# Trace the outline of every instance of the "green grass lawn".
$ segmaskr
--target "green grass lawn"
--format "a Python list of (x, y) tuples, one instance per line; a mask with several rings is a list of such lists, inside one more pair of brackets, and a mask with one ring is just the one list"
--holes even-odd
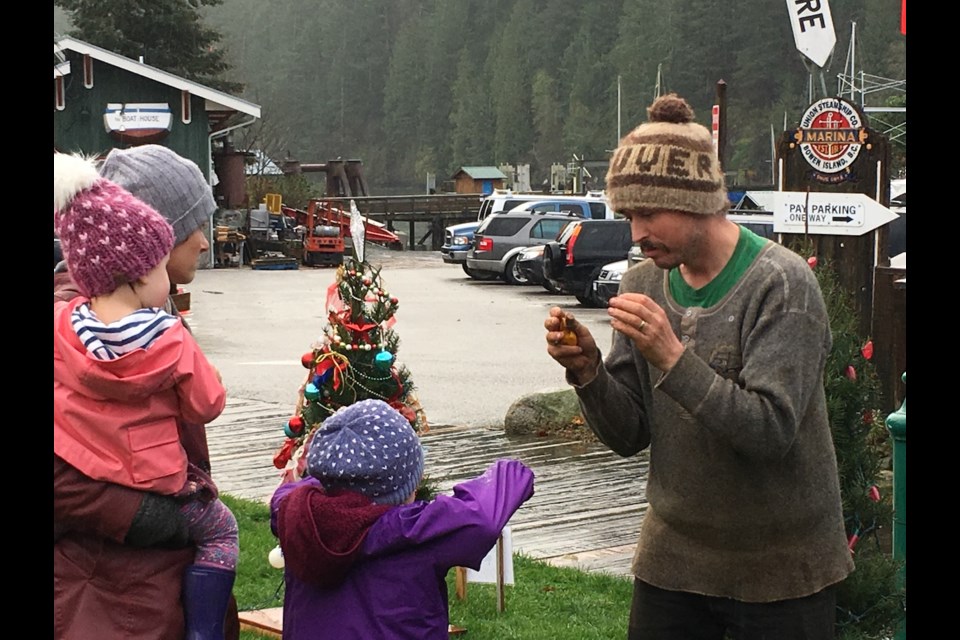
[[(632, 583), (626, 578), (581, 572), (573, 569), (557, 568), (521, 555), (514, 555), (514, 585), (505, 587), (505, 611), (497, 612), (495, 585), (469, 583), (466, 600), (458, 601), (455, 595), (453, 570), (448, 576), (451, 623), (468, 631), (463, 637), (472, 640), (579, 640), (620, 638), (625, 636), (632, 589)], [(269, 566), (267, 555), (278, 543), (269, 528), (269, 511), (267, 505), (222, 495), (221, 497), (237, 517), (240, 533), (240, 557), (234, 593), (241, 611), (282, 606), (282, 571)], [(259, 640), (266, 637), (256, 633), (244, 631), (240, 640)]]

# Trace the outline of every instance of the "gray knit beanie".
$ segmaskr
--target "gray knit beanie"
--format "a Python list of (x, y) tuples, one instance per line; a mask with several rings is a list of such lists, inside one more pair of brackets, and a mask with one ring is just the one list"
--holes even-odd
[(307, 453), (307, 473), (318, 479), (326, 490), (348, 490), (363, 494), (377, 504), (399, 505), (418, 487), (423, 471), (423, 453), (419, 438), (407, 419), (383, 400), (369, 399), (360, 401), (339, 410), (324, 421), (312, 438)]
[(175, 237), (175, 246), (180, 244), (206, 223), (217, 207), (210, 187), (196, 163), (181, 156), (163, 145), (149, 144), (125, 149), (112, 149), (100, 168), (101, 175), (123, 187), (128, 191), (157, 210), (173, 226)]

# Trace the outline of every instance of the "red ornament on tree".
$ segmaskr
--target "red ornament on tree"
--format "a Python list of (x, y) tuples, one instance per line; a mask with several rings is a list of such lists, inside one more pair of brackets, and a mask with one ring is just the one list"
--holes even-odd
[(299, 416), (293, 416), (288, 422), (284, 431), (288, 438), (296, 438), (303, 434), (304, 423), (303, 419)]
[(868, 495), (870, 499), (874, 502), (879, 502), (881, 498), (879, 489), (876, 485), (872, 485), (868, 491)]
[(855, 382), (857, 378), (857, 374), (855, 369), (852, 365), (848, 365), (845, 372), (846, 377)]
[(861, 354), (864, 359), (868, 360), (872, 360), (873, 350), (873, 345), (872, 341), (867, 341), (861, 349)]
[(811, 269), (816, 267), (818, 263), (818, 260), (816, 256), (812, 256), (807, 259), (807, 263)]
[(315, 360), (315, 356), (313, 351), (306, 353), (301, 357), (301, 363), (305, 368), (310, 369), (314, 366)]

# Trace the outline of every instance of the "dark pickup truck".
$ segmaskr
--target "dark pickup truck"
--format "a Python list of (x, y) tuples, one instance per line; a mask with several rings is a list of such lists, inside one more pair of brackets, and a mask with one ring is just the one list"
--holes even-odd
[(606, 220), (590, 220), (572, 220), (556, 240), (549, 242), (544, 246), (543, 259), (544, 276), (559, 292), (574, 295), (580, 304), (587, 307), (604, 306), (602, 300), (598, 300), (592, 286), (603, 267), (609, 263), (626, 259), (632, 245), (630, 223), (626, 219)]

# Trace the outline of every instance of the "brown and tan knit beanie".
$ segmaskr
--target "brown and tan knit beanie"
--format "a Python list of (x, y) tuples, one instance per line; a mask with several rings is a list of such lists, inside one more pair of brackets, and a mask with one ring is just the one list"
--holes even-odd
[(729, 206), (724, 180), (710, 133), (706, 127), (694, 122), (694, 113), (688, 102), (672, 93), (659, 97), (648, 109), (648, 122), (639, 125), (622, 139), (611, 160), (606, 178), (606, 193), (612, 208), (618, 212), (645, 210), (670, 210), (694, 214), (713, 215), (726, 210)]

